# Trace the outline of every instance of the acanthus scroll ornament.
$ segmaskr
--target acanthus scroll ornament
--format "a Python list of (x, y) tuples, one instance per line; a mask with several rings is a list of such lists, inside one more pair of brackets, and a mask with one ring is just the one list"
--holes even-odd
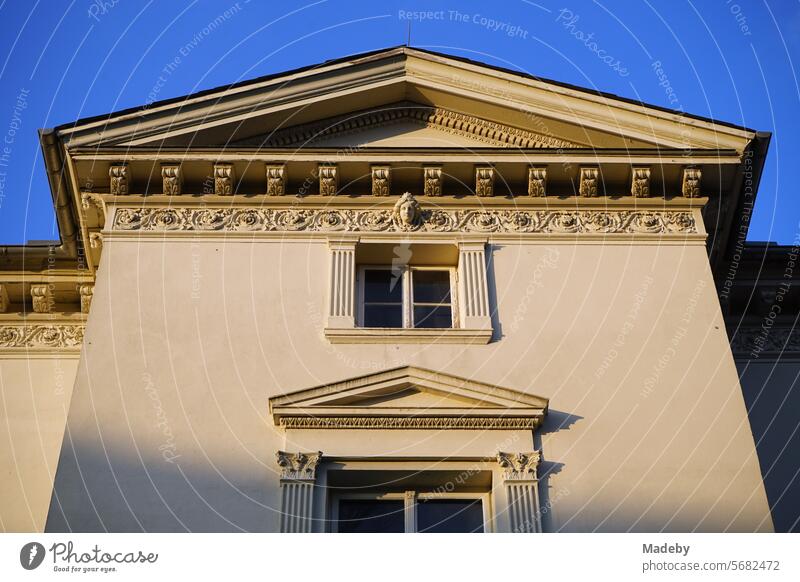
[(572, 210), (468, 209), (423, 209), (411, 193), (405, 193), (391, 209), (371, 208), (363, 209), (289, 208), (117, 208), (111, 228), (115, 231), (132, 231), (311, 232), (397, 232), (529, 234), (642, 234), (685, 235), (698, 233), (695, 217), (690, 211)]

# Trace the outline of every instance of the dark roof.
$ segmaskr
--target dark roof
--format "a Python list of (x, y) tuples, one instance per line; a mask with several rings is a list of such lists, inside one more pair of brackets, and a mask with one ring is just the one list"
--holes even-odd
[(421, 48), (398, 45), (366, 52), (354, 54), (298, 68), (262, 76), (232, 84), (220, 86), (177, 97), (156, 101), (147, 105), (129, 108), (110, 113), (82, 118), (75, 121), (57, 126), (55, 131), (93, 122), (116, 117), (161, 106), (180, 102), (254, 84), (327, 66), (342, 63), (396, 50), (400, 48), (407, 48), (413, 51), (424, 53), (494, 70), (524, 78), (554, 85), (585, 93), (641, 106), (687, 118), (709, 122), (732, 128), (753, 132), (757, 130), (743, 126), (656, 105), (606, 92), (540, 77), (515, 70), (441, 52)]

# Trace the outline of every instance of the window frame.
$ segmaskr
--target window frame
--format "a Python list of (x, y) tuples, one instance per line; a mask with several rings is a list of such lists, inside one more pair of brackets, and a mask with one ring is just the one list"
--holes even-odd
[[(396, 330), (422, 330), (441, 331), (460, 328), (460, 318), (458, 308), (458, 270), (456, 266), (448, 265), (408, 265), (394, 266), (383, 264), (358, 265), (356, 279), (356, 316), (355, 327), (360, 329), (373, 330), (387, 329)], [(391, 271), (395, 269), (402, 269), (402, 293), (401, 302), (403, 327), (393, 328), (372, 328), (364, 326), (365, 296), (365, 271), (372, 270), (384, 270)], [(420, 328), (414, 327), (413, 316), (414, 311), (413, 290), (413, 271), (445, 271), (449, 273), (450, 291), (451, 326), (446, 328)]]
[(423, 490), (407, 490), (399, 492), (383, 492), (379, 491), (358, 493), (350, 492), (336, 493), (331, 496), (329, 513), (330, 529), (331, 533), (339, 533), (338, 524), (339, 502), (343, 500), (390, 500), (395, 501), (404, 500), (404, 518), (405, 528), (403, 533), (417, 533), (416, 505), (418, 499), (452, 499), (471, 500), (480, 499), (483, 518), (483, 529), (480, 533), (492, 533), (492, 523), (491, 492), (439, 492)]

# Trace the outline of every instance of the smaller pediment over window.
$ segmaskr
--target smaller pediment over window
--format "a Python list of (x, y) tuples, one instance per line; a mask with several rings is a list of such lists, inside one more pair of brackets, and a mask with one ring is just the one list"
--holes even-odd
[(270, 398), (270, 410), (275, 424), (286, 428), (411, 429), (535, 429), (548, 411), (548, 399), (505, 388), (411, 366), (407, 366)]

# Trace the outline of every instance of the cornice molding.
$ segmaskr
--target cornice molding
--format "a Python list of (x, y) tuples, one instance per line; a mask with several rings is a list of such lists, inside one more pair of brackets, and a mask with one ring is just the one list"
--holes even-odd
[(312, 147), (316, 141), (358, 133), (374, 127), (381, 127), (406, 121), (413, 122), (425, 127), (430, 127), (452, 134), (476, 139), (490, 146), (521, 148), (580, 148), (585, 146), (566, 140), (490, 121), (471, 115), (455, 112), (447, 109), (406, 102), (394, 105), (359, 111), (322, 120), (278, 130), (268, 135), (238, 141), (233, 145), (262, 145), (266, 147)]
[(28, 350), (52, 350), (79, 351), (83, 342), (85, 326), (83, 323), (41, 323), (29, 324), (0, 322), (0, 351), (15, 350), (23, 351)]
[(451, 429), (478, 430), (533, 430), (540, 424), (540, 418), (532, 417), (516, 417), (466, 416), (462, 417), (446, 416), (357, 416), (282, 416), (279, 421), (279, 426), (289, 429)]
[(244, 208), (119, 208), (115, 210), (112, 231), (167, 232), (175, 231), (192, 232), (283, 232), (450, 233), (567, 234), (629, 234), (690, 235), (699, 233), (695, 217), (691, 211), (572, 210), (478, 210), (420, 209), (412, 222), (405, 221), (391, 209), (333, 209), (319, 208), (297, 209)]

